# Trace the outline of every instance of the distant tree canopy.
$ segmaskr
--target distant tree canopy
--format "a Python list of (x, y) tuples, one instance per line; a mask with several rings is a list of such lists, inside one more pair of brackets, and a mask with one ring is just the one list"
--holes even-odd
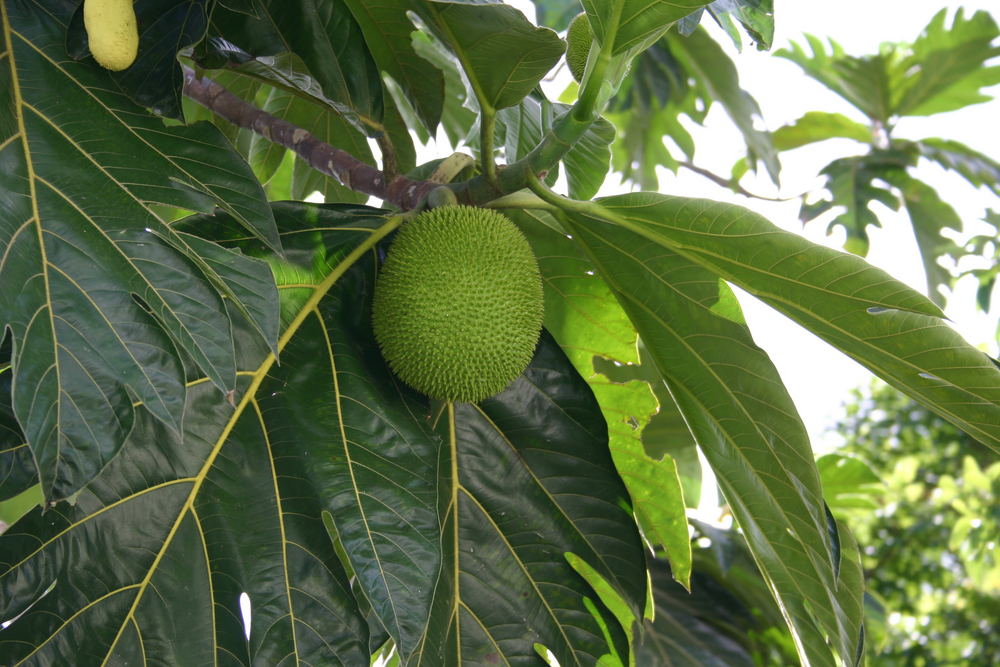
[[(859, 540), (868, 593), (884, 606), (886, 625), (869, 613), (866, 620), (870, 641), (869, 650), (877, 665), (1000, 665), (1000, 644), (997, 640), (996, 619), (1000, 618), (1000, 507), (995, 500), (1000, 492), (1000, 463), (995, 455), (975, 440), (887, 385), (879, 384), (857, 393), (845, 419), (836, 427), (848, 440), (839, 452), (859, 459), (870, 465), (872, 475), (856, 474), (854, 489), (845, 488), (843, 502), (830, 505), (845, 518)], [(841, 471), (851, 465), (840, 464)]]

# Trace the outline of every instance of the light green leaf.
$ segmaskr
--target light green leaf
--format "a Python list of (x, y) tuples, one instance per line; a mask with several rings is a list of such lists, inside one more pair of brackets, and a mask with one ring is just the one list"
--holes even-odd
[(608, 450), (607, 429), (593, 395), (551, 337), (544, 332), (531, 364), (505, 391), (478, 404), (448, 404), (437, 417), (437, 428), (451, 448), (440, 459), (442, 487), (439, 497), (444, 558), (423, 643), (413, 662), (418, 665), (467, 664), (534, 664), (534, 644), (546, 645), (563, 667), (593, 665), (609, 651), (609, 638), (619, 656), (629, 651), (625, 636), (606, 607), (586, 598), (597, 597), (562, 556), (570, 551), (597, 571), (637, 615), (647, 599), (643, 547), (628, 505), (627, 491), (618, 476)]
[(814, 143), (834, 138), (844, 138), (851, 139), (864, 143), (870, 143), (872, 139), (871, 132), (866, 126), (838, 113), (812, 111), (805, 114), (791, 124), (783, 126), (774, 131), (772, 137), (775, 148), (780, 151), (790, 150)]
[(161, 119), (134, 105), (98, 66), (65, 58), (65, 25), (35, 2), (2, 5), (3, 80), (10, 84), (0, 106), (0, 210), (0, 323), (12, 330), (15, 352), (14, 410), (36, 462), (47, 500), (67, 497), (82, 487), (110, 461), (130, 432), (136, 417), (136, 402), (173, 430), (180, 430), (185, 399), (184, 362), (201, 371), (223, 392), (236, 384), (232, 315), (245, 316), (273, 349), (278, 326), (273, 279), (264, 264), (189, 235), (177, 234), (156, 217), (159, 207), (203, 211), (221, 208), (259, 239), (275, 248), (281, 247), (262, 188), (247, 165), (215, 128), (207, 124), (165, 127)]
[[(712, 272), (630, 230), (605, 224), (582, 212), (568, 215), (575, 237), (582, 244), (631, 317), (718, 478), (721, 487), (764, 574), (784, 609), (793, 633), (799, 640), (802, 658), (816, 664), (834, 664), (825, 637), (840, 656), (854, 655), (861, 618), (842, 607), (835, 568), (834, 546), (830, 542), (819, 479), (804, 428), (787, 393), (767, 355), (755, 345), (738, 312), (727, 306), (726, 317), (712, 312), (726, 292)], [(640, 202), (634, 197), (614, 198), (616, 212)]]
[(594, 369), (595, 355), (631, 367), (638, 362), (635, 329), (613, 294), (575, 243), (564, 234), (553, 229), (557, 224), (548, 214), (535, 211), (510, 211), (510, 215), (525, 233), (539, 262), (545, 289), (545, 323), (578, 371), (590, 384), (608, 424), (611, 451), (617, 469), (629, 491), (633, 510), (649, 541), (666, 550), (676, 576), (686, 587), (689, 583), (691, 558), (684, 499), (677, 467), (672, 457), (662, 452), (656, 457), (648, 456), (643, 443), (646, 426), (661, 408), (648, 383), (643, 381), (612, 382)]
[(589, 380), (608, 423), (611, 450), (616, 467), (630, 494), (633, 511), (647, 539), (654, 547), (661, 548), (670, 564), (673, 578), (686, 588), (690, 588), (692, 560), (685, 501), (677, 466), (673, 458), (667, 453), (656, 459), (648, 455), (643, 444), (643, 433), (653, 415), (657, 412), (659, 404), (648, 383), (635, 380), (623, 384), (609, 381), (604, 376), (596, 375)]
[(778, 229), (759, 215), (741, 207), (723, 203), (643, 193), (600, 200), (616, 218), (644, 238), (685, 255), (750, 292), (872, 370), (877, 375), (989, 446), (1000, 452), (1000, 369), (982, 352), (967, 343), (940, 318), (940, 310), (925, 297), (858, 258), (811, 243), (797, 235)]
[(419, 5), (421, 13), (455, 54), (460, 62), (481, 105), (485, 108), (495, 110), (513, 106), (533, 90), (540, 80), (557, 63), (566, 46), (552, 30), (533, 26), (519, 10), (504, 4), (451, 2), (428, 0)]
[[(377, 67), (361, 29), (348, 9), (338, 0), (244, 0), (234, 8), (227, 2), (216, 3), (211, 18), (213, 31), (222, 35), (226, 43), (223, 49), (235, 47), (238, 52), (226, 55), (244, 73), (254, 73), (275, 83), (283, 79), (301, 91), (325, 100), (345, 116), (370, 128), (381, 120), (383, 109), (383, 92)], [(286, 65), (274, 66), (276, 56), (290, 51), (295, 55), (291, 69)]]
[(593, 358), (598, 355), (623, 364), (638, 364), (637, 335), (634, 327), (606, 284), (594, 271), (592, 265), (570, 238), (555, 229), (558, 225), (549, 214), (534, 210), (511, 210), (503, 212), (516, 222), (527, 238), (538, 261), (543, 281), (545, 304), (545, 327), (557, 340), (580, 374), (588, 378), (594, 373)]
[[(191, 380), (183, 432), (174, 434), (144, 412), (119, 455), (74, 500), (28, 514), (0, 538), (0, 617), (13, 622), (0, 633), (0, 653), (11, 663), (61, 664), (68, 653), (96, 664), (147, 664), (158, 660), (175, 665), (299, 663), (365, 665), (371, 653), (369, 625), (322, 521), (330, 513), (353, 560), (351, 571), (382, 624), (392, 629), (402, 652), (408, 651), (408, 627), (418, 634), (440, 560), (436, 510), (436, 461), (440, 445), (418, 413), (419, 400), (395, 383), (373, 342), (365, 306), (374, 276), (374, 242), (397, 225), (374, 210), (283, 204), (274, 206), (285, 243), (299, 270), (275, 272), (294, 281), (281, 287), (286, 316), (280, 367), (272, 354), (261, 359), (254, 337), (240, 337), (242, 372), (229, 402), (204, 377)], [(251, 605), (249, 629), (241, 621), (240, 597), (245, 592)], [(233, 220), (220, 219), (215, 229), (226, 235), (240, 232)], [(245, 242), (247, 252), (261, 252), (260, 243)], [(184, 224), (204, 225), (205, 217)]]

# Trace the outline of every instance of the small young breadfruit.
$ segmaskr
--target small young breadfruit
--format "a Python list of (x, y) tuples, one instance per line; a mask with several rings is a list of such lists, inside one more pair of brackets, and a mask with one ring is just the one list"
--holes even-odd
[(567, 43), (566, 60), (573, 78), (579, 83), (583, 78), (589, 54), (593, 41), (593, 32), (587, 16), (585, 12), (577, 15), (570, 24), (566, 36)]
[(393, 241), (376, 283), (373, 302), (373, 324), (376, 339), (392, 370), (408, 385), (435, 399), (473, 403), (503, 391), (528, 366), (539, 338), (543, 314), (543, 293), (538, 264), (526, 239), (510, 219), (493, 210), (464, 206), (446, 206), (425, 211), (402, 227)]
[(90, 52), (98, 63), (108, 70), (119, 71), (126, 69), (136, 60), (139, 38), (135, 13), (133, 7), (133, 0), (84, 0), (84, 24), (88, 37)]

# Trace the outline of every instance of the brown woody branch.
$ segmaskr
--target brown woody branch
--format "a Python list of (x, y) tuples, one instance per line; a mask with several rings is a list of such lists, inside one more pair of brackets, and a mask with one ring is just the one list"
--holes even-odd
[(355, 191), (377, 197), (403, 210), (415, 209), (428, 193), (441, 184), (425, 181), (417, 181), (396, 174), (394, 155), (389, 153), (385, 172), (363, 162), (347, 152), (318, 139), (308, 131), (253, 106), (210, 79), (197, 76), (193, 70), (184, 68), (184, 94), (221, 117), (241, 127), (257, 133), (271, 141), (293, 151), (315, 169), (336, 179), (346, 187)]

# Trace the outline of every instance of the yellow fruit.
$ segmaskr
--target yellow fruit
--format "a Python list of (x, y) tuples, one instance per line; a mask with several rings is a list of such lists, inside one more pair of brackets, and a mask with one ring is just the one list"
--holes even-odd
[(390, 367), (403, 381), (424, 394), (440, 400), (476, 402), (500, 392), (524, 371), (531, 359), (539, 337), (543, 313), (542, 285), (537, 262), (525, 237), (510, 220), (496, 211), (465, 206), (445, 206), (425, 212), (402, 227), (392, 244), (376, 283), (373, 304), (374, 335)]
[(573, 77), (578, 83), (582, 81), (593, 40), (593, 32), (586, 13), (580, 13), (573, 20), (568, 29), (566, 38), (567, 42), (566, 60)]
[(90, 52), (98, 63), (107, 69), (114, 71), (120, 71), (129, 67), (136, 59), (139, 39), (135, 13), (132, 0), (84, 0), (84, 24), (88, 36)]

